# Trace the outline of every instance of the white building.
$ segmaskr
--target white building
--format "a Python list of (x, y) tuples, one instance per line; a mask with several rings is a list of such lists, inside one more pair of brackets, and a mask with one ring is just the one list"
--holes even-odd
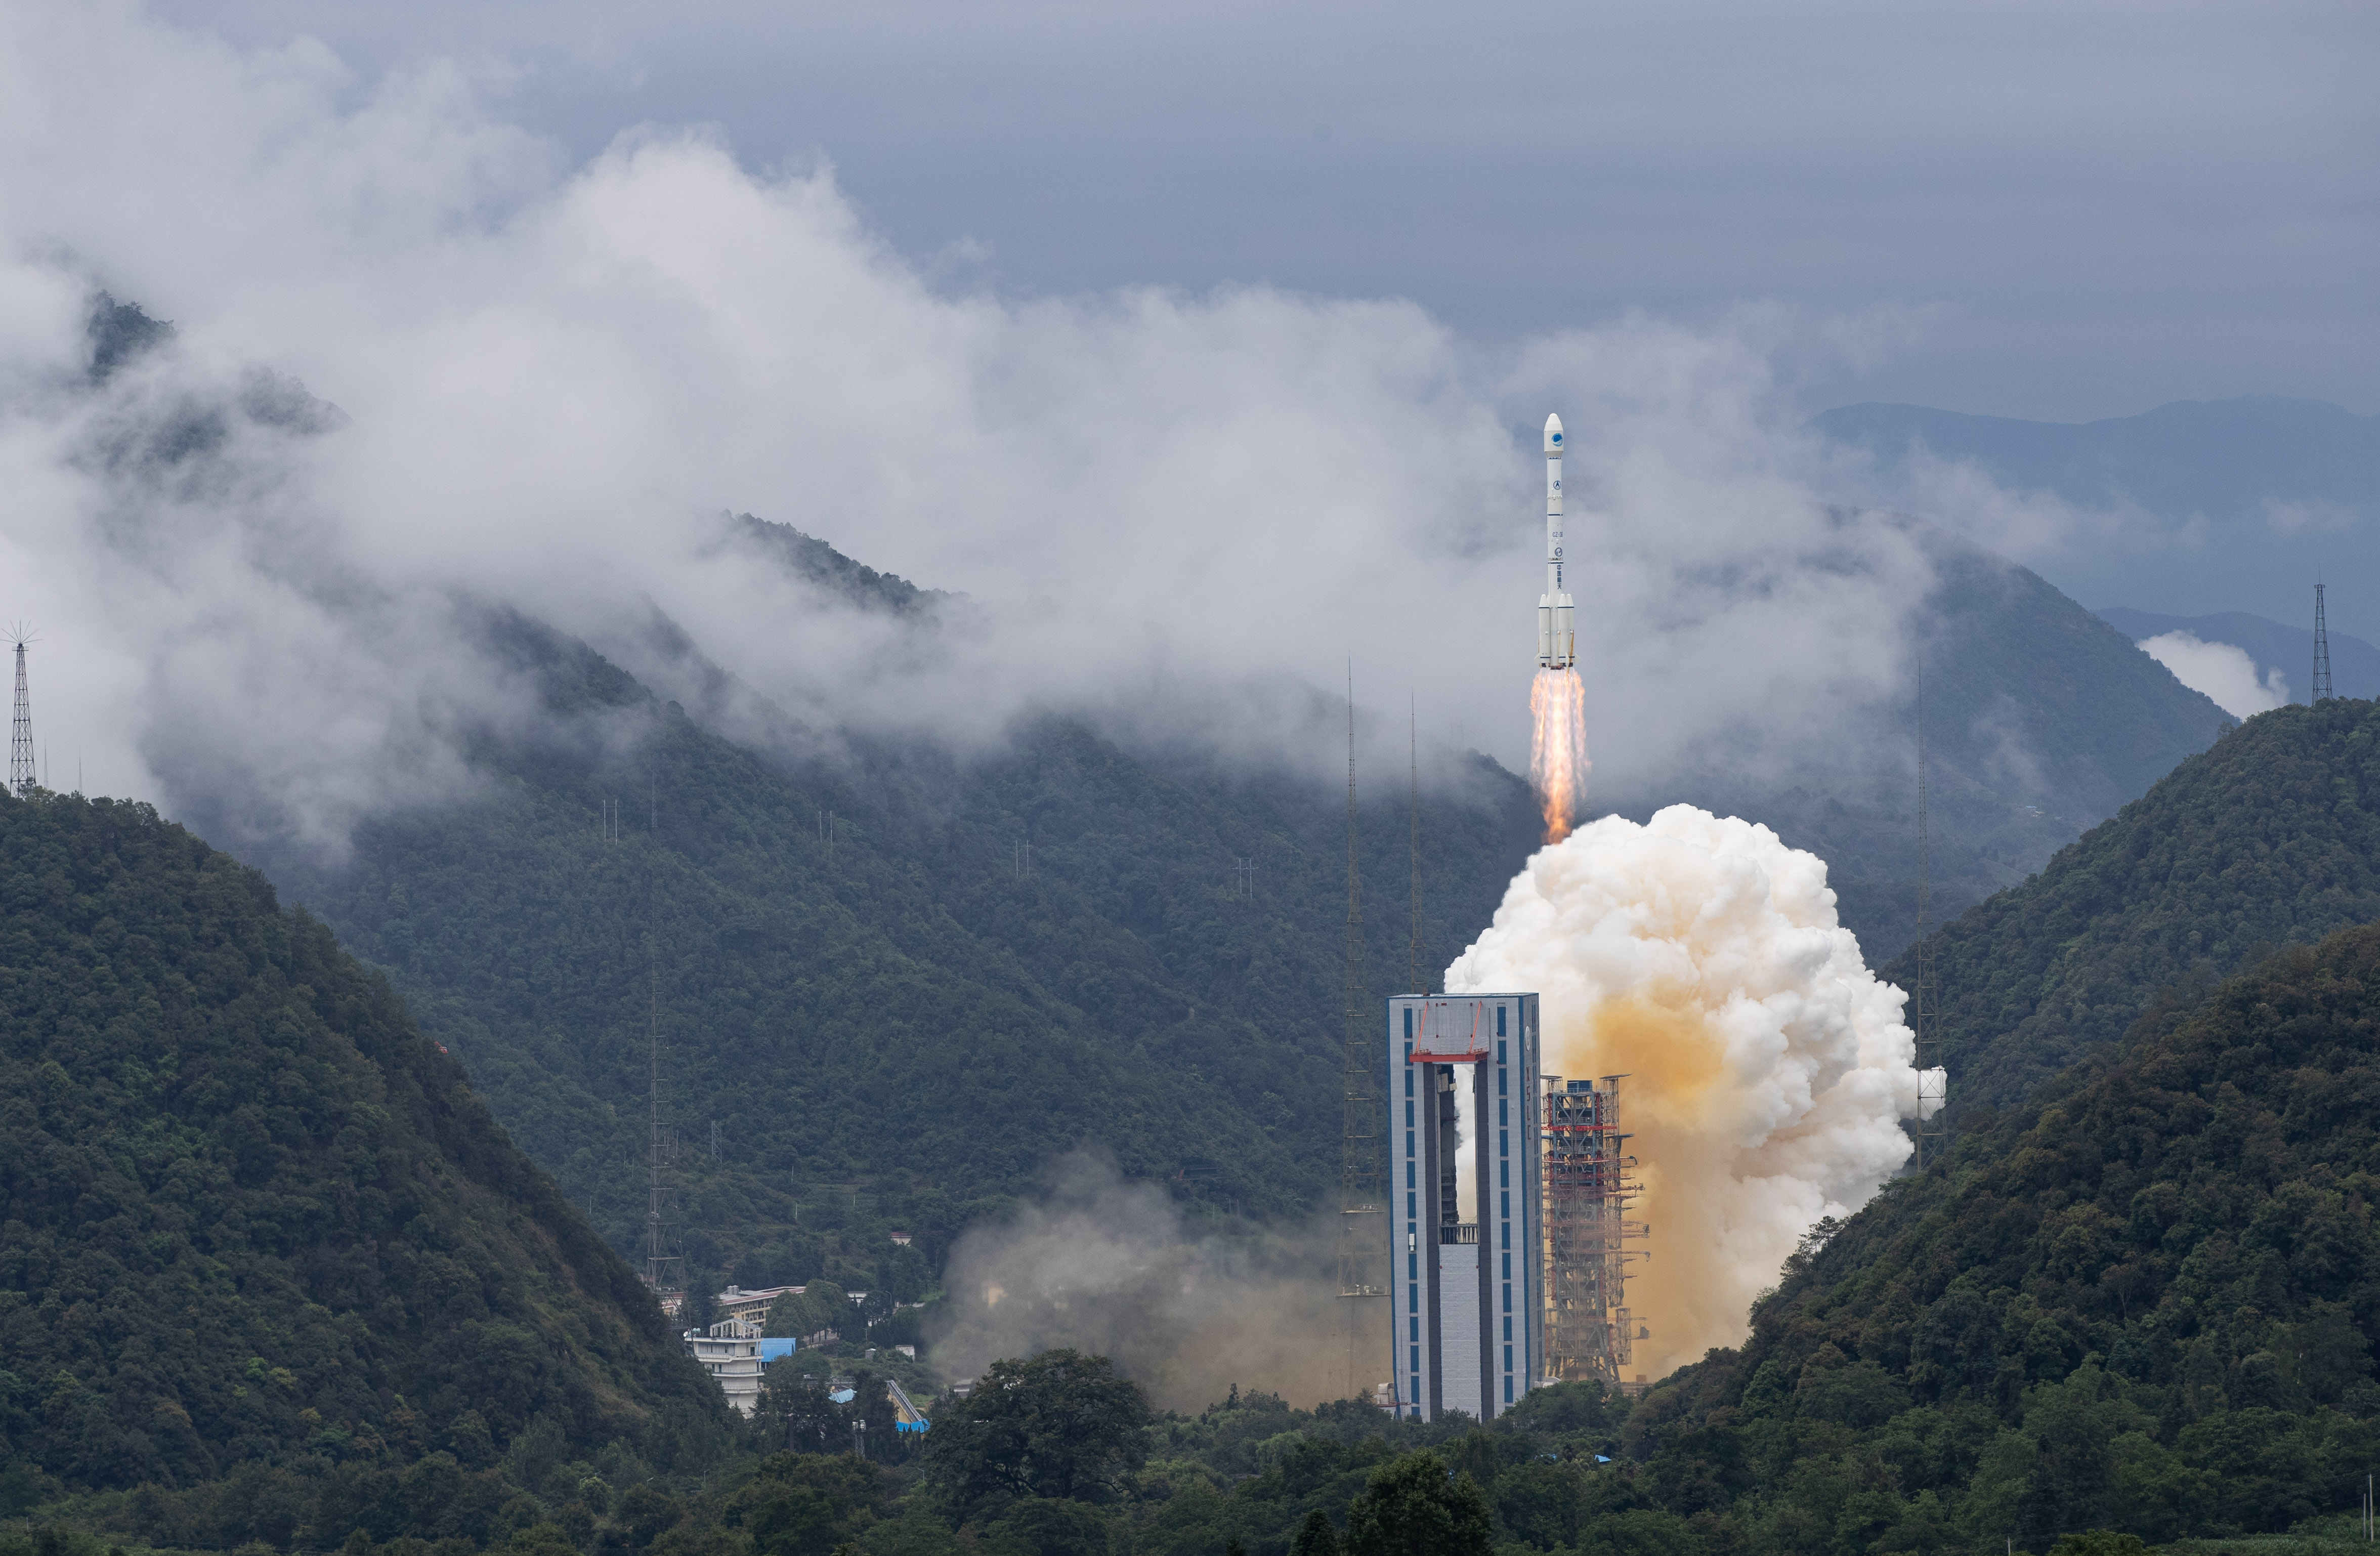
[(1399, 996), (1387, 1001), (1387, 1151), (1391, 1308), (1390, 1409), (1430, 1420), (1455, 1409), (1484, 1422), (1512, 1407), (1538, 1377), (1544, 1331), (1538, 1289), (1540, 1141), (1536, 1124), (1538, 996), (1529, 993)]
[(789, 1338), (763, 1339), (761, 1323), (731, 1317), (710, 1326), (708, 1331), (687, 1330), (681, 1335), (686, 1353), (703, 1365), (719, 1384), (729, 1404), (747, 1417), (754, 1414), (766, 1368), (774, 1360), (791, 1354), (796, 1343)]
[(769, 1309), (780, 1295), (799, 1295), (807, 1289), (803, 1284), (747, 1291), (732, 1284), (716, 1296), (717, 1310), (722, 1318), (741, 1319), (757, 1325), (764, 1322)]

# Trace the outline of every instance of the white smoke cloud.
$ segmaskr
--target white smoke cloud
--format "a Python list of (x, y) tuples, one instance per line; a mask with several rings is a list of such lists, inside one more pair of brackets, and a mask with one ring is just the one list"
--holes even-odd
[[(440, 794), (465, 781), (451, 733), (506, 695), (452, 630), (457, 599), (510, 602), (658, 675), (637, 645), (655, 607), (769, 703), (822, 727), (930, 732), (964, 748), (992, 741), (1020, 711), (1055, 705), (1253, 761), (1329, 764), (1317, 696), (1354, 656), (1360, 694), (1411, 690), (1439, 743), (1523, 761), (1539, 531), (1535, 428), (1552, 407), (1568, 420), (1590, 723), (1631, 734), (1598, 757), (1605, 792), (1643, 792), (1682, 755), (1721, 738), (1744, 768), (1821, 760), (1832, 726), (1900, 687), (1907, 614), (1931, 576), (1911, 535), (1828, 511), (1813, 483), (1821, 469), (1771, 364), (1858, 330), (1755, 311), (1701, 329), (1640, 318), (1494, 349), (1462, 342), (1414, 306), (1232, 288), (1196, 298), (1156, 289), (1020, 303), (943, 293), (870, 232), (823, 168), (757, 175), (707, 132), (643, 128), (580, 167), (503, 118), (495, 81), (441, 66), (368, 81), (314, 43), (249, 53), (152, 24), (128, 6), (35, 3), (0, 12), (0, 153), (12, 172), (0, 222), (0, 549), (11, 613), (42, 625), (36, 715), (47, 738), (89, 756), (93, 787), (183, 802), (232, 788), (322, 839), (369, 808)], [(798, 525), (873, 565), (970, 596), (941, 635), (849, 609), (718, 540), (727, 508)], [(183, 404), (235, 406), (256, 367), (298, 378), (346, 418), (316, 432), (226, 413), (213, 450), (177, 462), (97, 457), (115, 430), (150, 436)], [(81, 383), (80, 295), (96, 281), (176, 322), (180, 344), (97, 391)]]
[(2142, 640), (2136, 645), (2172, 673), (2184, 685), (2204, 694), (2226, 711), (2242, 720), (2288, 703), (2291, 697), (2285, 674), (2277, 666), (2260, 676), (2255, 661), (2243, 650), (2229, 643), (2204, 641), (2189, 631), (2178, 630)]
[(1543, 1070), (1572, 1078), (1621, 1074), (1621, 1118), (1641, 1160), (1650, 1259), (1635, 1266), (1629, 1297), (1653, 1338), (1637, 1343), (1633, 1368), (1653, 1377), (1746, 1335), (1748, 1307), (1815, 1222), (1857, 1210), (1908, 1158), (1912, 1144), (1899, 1123), (1919, 1112), (1912, 1035), (1900, 1020), (1905, 995), (1867, 970), (1854, 936), (1839, 926), (1823, 861), (1783, 845), (1767, 828), (1676, 805), (1642, 825), (1608, 816), (1536, 855), (1512, 884), (1490, 926), (1446, 972), (1451, 991), (1533, 991), (1542, 995)]
[(1054, 1164), (1045, 1194), (1004, 1223), (976, 1226), (957, 1242), (947, 1266), (950, 1325), (933, 1343), (929, 1358), (952, 1378), (977, 1378), (996, 1359), (1062, 1345), (1112, 1357), (1160, 1406), (1195, 1412), (1222, 1399), (1233, 1385), (1274, 1392), (1301, 1406), (1369, 1392), (1384, 1347), (1376, 1328), (1348, 1333), (1350, 1318), (1379, 1322), (1376, 1306), (1343, 1304), (1334, 1296), (1332, 1230), (1245, 1232), (1234, 1236), (1193, 1233), (1178, 1206), (1157, 1185), (1125, 1183), (1110, 1161), (1078, 1153)]

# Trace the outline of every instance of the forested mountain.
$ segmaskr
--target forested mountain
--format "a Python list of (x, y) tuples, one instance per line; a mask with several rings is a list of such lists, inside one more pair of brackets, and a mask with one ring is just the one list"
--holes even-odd
[[(766, 756), (713, 732), (581, 646), (510, 617), (492, 627), (489, 647), (539, 676), (558, 728), (584, 733), (535, 744), (492, 735), (479, 751), (492, 792), (480, 804), (386, 817), (361, 829), (348, 864), (315, 874), (293, 858), (279, 872), (362, 955), (386, 968), (426, 1028), (455, 1052), (513, 1133), (625, 1252), (639, 1236), (655, 949), (685, 1248), (699, 1271), (758, 1286), (828, 1273), (855, 1289), (916, 1282), (915, 1254), (893, 1254), (887, 1232), (910, 1230), (929, 1259), (969, 1220), (1026, 1191), (1041, 1163), (1079, 1144), (1109, 1150), (1130, 1175), (1168, 1180), (1209, 1211), (1291, 1215), (1317, 1202), (1338, 1168), (1346, 842), (1343, 808), (1298, 784), (1145, 761), (1064, 721), (1020, 730), (1009, 753), (963, 768), (929, 749), (864, 747), (855, 763)], [(1422, 802), (1428, 938), (1441, 964), (1488, 915), (1538, 825), (1523, 785), (1483, 764), (1471, 797)], [(1407, 980), (1409, 827), (1405, 795), (1374, 796), (1363, 813), (1373, 987), (1383, 996)], [(612, 757), (600, 734), (624, 719), (638, 732), (631, 759)], [(607, 839), (607, 796), (621, 818)]]
[[(2213, 741), (2235, 722), (2113, 628), (2031, 573), (1919, 520), (1899, 519), (1920, 531), (1937, 574), (1915, 626), (1927, 750), (1935, 913), (1945, 918), (2040, 869), (2055, 853)], [(1916, 750), (1921, 708), (1915, 686), (1903, 700), (1845, 718), (1840, 758), (1825, 773), (1767, 775), (1722, 751), (1699, 771), (1680, 774), (1658, 794), (1617, 801), (1637, 818), (1678, 799), (1762, 821), (1828, 860), (1844, 922), (1857, 933), (1872, 963), (1899, 954), (1913, 932), (1916, 903)]]
[[(1338, 1159), (1345, 864), (1343, 795), (1326, 785), (1224, 770), (1200, 756), (1137, 750), (1062, 717), (1015, 729), (1005, 750), (962, 762), (927, 746), (844, 735), (833, 759), (771, 732), (783, 723), (663, 620), (650, 630), (681, 709), (592, 650), (515, 614), (486, 617), (483, 656), (539, 680), (549, 714), (536, 734), (490, 728), (471, 747), (485, 783), (477, 800), (371, 819), (344, 862), (262, 848), (257, 861), (392, 978), (427, 1029), (455, 1052), (516, 1137), (625, 1254), (641, 1251), (649, 1047), (657, 976), (681, 1243), (696, 1271), (757, 1286), (827, 1274), (853, 1288), (912, 1290), (959, 1228), (1026, 1190), (1041, 1162), (1088, 1145), (1214, 1212), (1298, 1213), (1326, 1198)], [(2221, 712), (2033, 575), (1938, 536), (1940, 579), (1927, 642), (1939, 898), (1952, 905), (2009, 882), (2226, 725)], [(1682, 783), (1637, 808), (1685, 797), (1755, 817), (1830, 858), (1847, 921), (1881, 951), (1903, 941), (1913, 913), (1913, 708), (1879, 715), (1839, 784)], [(1483, 927), (1539, 833), (1523, 782), (1476, 760), (1456, 796), (1425, 796), (1419, 808), (1427, 959), (1440, 967)], [(1409, 821), (1404, 794), (1367, 793), (1361, 824), (1371, 989), (1383, 995), (1408, 980)], [(933, 621), (954, 599), (868, 570), (808, 535), (746, 517), (732, 520), (735, 541), (864, 606)], [(917, 1234), (917, 1254), (891, 1253), (892, 1229)]]
[(2380, 1243), (2372, 1214), (2380, 1175), (2380, 926), (2363, 926), (2276, 955), (2203, 997), (2161, 1005), (2120, 1043), (2056, 1078), (2022, 1109), (1978, 1118), (1942, 1164), (1902, 1181), (1793, 1262), (1780, 1291), (1762, 1303), (1742, 1354), (1718, 1354), (1651, 1393), (1628, 1426), (1632, 1445), (1678, 1512), (1723, 1505), (1762, 1551), (2042, 1549), (2060, 1532), (2109, 1527), (2150, 1540), (2285, 1528), (2303, 1519), (2353, 1513), (2380, 1442), (2380, 1404), (2367, 1338), (2380, 1320)]
[[(1932, 937), (1940, 1029), (1954, 1118), (1969, 1108), (2012, 1106), (2041, 1080), (2124, 1031), (2166, 987), (2215, 980), (2275, 945), (2310, 942), (2343, 926), (2380, 918), (2380, 703), (2338, 698), (2313, 707), (2288, 706), (2250, 720), (2055, 857), (2038, 876), (1971, 909)], [(1884, 975), (1907, 988), (1918, 973), (1914, 952), (1886, 966)]]
[(587, 1455), (617, 1440), (662, 1453), (674, 1433), (718, 1429), (717, 1391), (671, 1345), (663, 1316), (631, 1271), (492, 1120), (455, 1060), (417, 1032), (384, 979), (357, 965), (310, 917), (283, 910), (263, 879), (137, 804), (40, 796), (0, 801), (0, 1493), (13, 1508), (62, 1489), (204, 1483), (238, 1466), (283, 1465), (308, 1486), (343, 1463), (395, 1467), (448, 1449), (471, 1469), (533, 1422), (561, 1450)]

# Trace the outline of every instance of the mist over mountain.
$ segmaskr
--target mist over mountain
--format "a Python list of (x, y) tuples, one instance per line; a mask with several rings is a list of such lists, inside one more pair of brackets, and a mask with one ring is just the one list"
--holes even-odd
[[(2203, 642), (2234, 646), (2248, 657), (2257, 679), (2287, 690), (2289, 700), (2307, 701), (2311, 691), (2314, 640), (2312, 625), (2310, 590), (2303, 623), (2294, 625), (2242, 612), (2228, 612), (2201, 616), (2177, 616), (2118, 606), (2100, 606), (2095, 613), (2136, 641), (2182, 632)], [(2338, 696), (2363, 699), (2380, 696), (2380, 647), (2335, 627), (2327, 633), (2333, 687)]]
[[(1931, 555), (1937, 580), (1919, 611), (1935, 921), (1941, 921), (2041, 869), (2051, 856), (2216, 738), (2233, 722), (2224, 711), (2037, 576), (1929, 523), (1900, 520)], [(1760, 821), (1827, 859), (1842, 916), (1876, 963), (1898, 954), (1914, 932), (1917, 902), (1916, 775), (1920, 710), (1915, 682), (1905, 695), (1845, 719), (1850, 742), (1836, 762), (1780, 784), (1729, 765), (1723, 742), (1649, 797), (1620, 808), (1637, 815), (1676, 799)]]
[[(2353, 586), (2380, 562), (2380, 419), (2313, 400), (2257, 395), (2214, 401), (2176, 401), (2139, 415), (2071, 424), (1970, 415), (1912, 405), (1868, 404), (1827, 410), (1809, 425), (1852, 461), (1837, 474), (1843, 494), (1926, 512), (1968, 511), (1970, 535), (2034, 566), (2069, 595), (2178, 617), (2245, 611), (2283, 622), (2311, 622), (2311, 588), (2319, 576), (2335, 579), (2328, 614), (2333, 629), (2380, 638), (2380, 599)], [(1977, 505), (1978, 483), (2000, 495)]]

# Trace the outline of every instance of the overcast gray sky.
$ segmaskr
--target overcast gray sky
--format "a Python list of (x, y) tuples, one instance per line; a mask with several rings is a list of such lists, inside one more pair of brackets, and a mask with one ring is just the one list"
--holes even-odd
[(1338, 296), (1403, 296), (1482, 341), (1607, 322), (1633, 308), (1688, 321), (1750, 301), (1867, 322), (1872, 349), (1815, 354), (1792, 394), (1808, 408), (1867, 398), (2060, 420), (2130, 414), (2170, 399), (2278, 392), (2377, 411), (2380, 138), (2380, 7), (2364, 3), (1916, 5), (1899, 0), (1617, 5), (918, 3), (357, 4), (345, 0), (167, 0), (160, 13), (248, 45), (316, 36), (370, 77), (441, 55), (512, 75), (510, 112), (584, 158), (636, 123), (718, 123), (756, 171), (829, 162), (869, 224), (945, 288), (1021, 298), (1152, 282), (1193, 288), (1252, 280)]

